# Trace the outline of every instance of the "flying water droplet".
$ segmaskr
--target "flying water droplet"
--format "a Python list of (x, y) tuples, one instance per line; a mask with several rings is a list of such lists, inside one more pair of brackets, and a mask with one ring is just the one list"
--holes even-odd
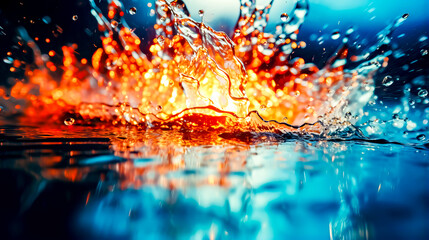
[(118, 27), (119, 23), (115, 20), (112, 20), (111, 22), (111, 26), (114, 28)]
[(131, 7), (129, 10), (129, 14), (131, 15), (135, 15), (137, 11), (137, 8), (135, 7)]
[(159, 36), (157, 39), (158, 42), (161, 46), (164, 45), (165, 39), (163, 36)]
[(73, 15), (72, 19), (74, 20), (72, 21), (77, 21), (78, 19), (78, 15)]
[(393, 78), (389, 75), (387, 75), (387, 77), (386, 75), (382, 81), (382, 84), (387, 87), (392, 85), (394, 82)]
[(419, 42), (422, 42), (427, 40), (429, 38), (427, 36), (423, 36), (419, 38)]
[(174, 81), (170, 79), (169, 82), (169, 86), (172, 87), (174, 86)]
[(407, 13), (403, 14), (402, 17), (403, 19), (407, 19), (409, 16), (409, 14)]
[(428, 50), (426, 49), (422, 49), (421, 52), (422, 56), (426, 56), (428, 54)]
[(415, 105), (415, 102), (412, 98), (411, 100), (410, 98), (409, 103), (411, 106)]
[(331, 39), (335, 40), (339, 39), (341, 35), (339, 31), (340, 30), (336, 30), (332, 33), (331, 38)]
[(260, 108), (261, 111), (265, 111), (267, 108), (267, 106), (265, 105), (261, 105)]
[(349, 35), (353, 33), (354, 31), (354, 27), (351, 27), (347, 29), (346, 34)]
[(281, 15), (281, 19), (284, 23), (285, 22), (287, 21), (289, 17), (287, 13), (282, 13)]
[(204, 10), (200, 9), (202, 10), (199, 10), (199, 15), (202, 19), (204, 15)]
[(67, 118), (64, 120), (64, 124), (67, 126), (70, 126), (74, 124), (75, 123), (75, 119), (73, 118)]
[(403, 92), (406, 94), (410, 92), (411, 90), (411, 88), (407, 87), (405, 88), (404, 88)]
[(236, 30), (235, 31), (234, 36), (237, 37), (239, 37), (241, 35), (241, 31), (238, 29)]
[(288, 117), (284, 117), (282, 120), (284, 121), (282, 122), (287, 122), (288, 121)]
[(12, 64), (13, 60), (11, 57), (6, 57), (2, 60), (7, 64)]
[(392, 117), (392, 119), (398, 120), (399, 119), (399, 115), (397, 114), (393, 114)]
[(424, 98), (428, 95), (428, 91), (426, 89), (422, 89), (418, 92), (418, 96), (422, 98)]
[(427, 138), (426, 137), (425, 134), (421, 134), (416, 137), (418, 139), (416, 140), (423, 141)]
[(352, 113), (350, 112), (346, 112), (344, 116), (346, 118), (344, 119), (350, 120), (352, 116)]
[(52, 23), (51, 22), (51, 18), (48, 16), (46, 16), (42, 18), (42, 21), (46, 24)]
[(156, 107), (156, 111), (160, 112), (161, 110), (162, 112), (162, 107), (163, 106), (159, 105)]

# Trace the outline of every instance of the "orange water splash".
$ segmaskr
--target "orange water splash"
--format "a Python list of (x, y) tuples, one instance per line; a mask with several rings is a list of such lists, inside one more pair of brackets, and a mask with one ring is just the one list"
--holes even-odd
[[(28, 82), (17, 82), (9, 92), (15, 103), (24, 100), (22, 111), (25, 119), (37, 121), (63, 121), (67, 125), (98, 121), (109, 122), (113, 124), (133, 125), (171, 129), (178, 128), (217, 128), (228, 127), (264, 129), (287, 127), (288, 131), (295, 127), (264, 122), (260, 118), (297, 125), (322, 121), (330, 125), (340, 123), (342, 127), (350, 125), (350, 117), (344, 120), (345, 112), (356, 113), (371, 98), (374, 88), (372, 75), (379, 68), (387, 64), (388, 58), (384, 55), (377, 55), (363, 62), (356, 69), (346, 70), (344, 66), (348, 60), (347, 36), (343, 39), (344, 44), (322, 70), (298, 57), (289, 61), (292, 50), (306, 46), (305, 42), (297, 42), (297, 35), (308, 10), (308, 3), (304, 0), (298, 0), (290, 16), (282, 16), (283, 22), (276, 27), (275, 33), (264, 32), (273, 0), (263, 9), (255, 8), (255, 1), (241, 0), (240, 16), (232, 39), (224, 33), (215, 31), (204, 23), (195, 21), (190, 17), (185, 5), (181, 0), (168, 1), (162, 0), (156, 1), (157, 22), (154, 26), (158, 36), (150, 47), (151, 59), (140, 50), (141, 40), (125, 22), (122, 3), (117, 0), (109, 0), (107, 18), (94, 2), (90, 0), (92, 7), (91, 13), (97, 20), (103, 46), (96, 50), (91, 60), (75, 58), (76, 45), (63, 46), (63, 66), (57, 66), (50, 61), (48, 56), (42, 56), (34, 41), (28, 37), (24, 37), (28, 46), (32, 48), (35, 56), (35, 63), (25, 71)], [(57, 71), (63, 71), (60, 80), (53, 76)], [(55, 52), (50, 52), (49, 56), (54, 56)]]

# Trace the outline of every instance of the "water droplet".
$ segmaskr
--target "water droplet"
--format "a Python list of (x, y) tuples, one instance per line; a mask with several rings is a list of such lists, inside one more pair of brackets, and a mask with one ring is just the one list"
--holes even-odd
[(427, 40), (429, 38), (427, 36), (423, 36), (419, 38), (419, 41), (422, 42)]
[(169, 86), (172, 87), (174, 86), (174, 81), (170, 79), (169, 82)]
[(72, 19), (74, 20), (72, 21), (77, 21), (78, 19), (78, 15), (73, 15)]
[(204, 10), (200, 9), (202, 10), (198, 10), (200, 11), (198, 12), (200, 17), (202, 18), (204, 15)]
[(369, 101), (368, 104), (372, 106), (376, 105), (375, 104), (375, 101)]
[(129, 10), (129, 14), (131, 15), (135, 15), (137, 11), (137, 8), (135, 7), (131, 7)]
[(346, 34), (349, 35), (353, 33), (354, 32), (354, 28), (352, 27), (351, 27), (347, 29)]
[(335, 40), (339, 39), (341, 35), (339, 31), (340, 30), (336, 30), (332, 33), (331, 38), (331, 39)]
[(402, 91), (407, 94), (408, 93), (411, 91), (411, 88), (407, 87)]
[(162, 107), (163, 106), (159, 105), (156, 107), (156, 110), (159, 111), (157, 112), (162, 111)]
[(421, 134), (416, 137), (418, 139), (416, 140), (423, 141), (427, 138), (426, 137), (425, 134)]
[(267, 106), (265, 105), (261, 105), (260, 108), (261, 111), (265, 111), (267, 108)]
[(74, 124), (75, 123), (75, 119), (73, 118), (67, 118), (64, 120), (64, 124), (67, 126), (70, 126)]
[(235, 30), (234, 36), (237, 37), (239, 37), (241, 35), (241, 31), (237, 29), (238, 30)]
[(287, 21), (289, 17), (287, 13), (282, 13), (281, 15), (281, 19), (284, 23), (285, 22)]
[(422, 56), (426, 56), (428, 54), (428, 50), (426, 49), (422, 49), (421, 52)]
[(416, 102), (412, 99), (411, 100), (410, 98), (409, 103), (412, 107), (415, 103)]
[(111, 22), (111, 26), (114, 28), (118, 27), (118, 23), (119, 24), (116, 20), (112, 20)]
[(387, 87), (392, 85), (394, 82), (393, 78), (389, 75), (387, 75), (387, 77), (386, 75), (382, 81), (382, 84)]
[(428, 95), (428, 91), (426, 89), (422, 89), (418, 92), (418, 96), (424, 98)]
[(7, 64), (12, 64), (13, 60), (11, 57), (6, 57), (2, 60)]
[(352, 115), (351, 112), (347, 112), (346, 114), (345, 112), (345, 117), (347, 120), (351, 119)]
[(285, 116), (282, 120), (284, 121), (282, 122), (287, 122), (288, 120), (287, 116), (286, 118)]
[(157, 39), (157, 40), (160, 45), (164, 45), (165, 39), (163, 36), (159, 36)]
[(403, 19), (407, 19), (409, 16), (409, 14), (407, 13), (403, 14), (402, 17)]
[(52, 23), (51, 22), (51, 18), (48, 16), (46, 16), (42, 18), (42, 21), (46, 24)]
[(396, 119), (395, 120), (399, 119), (399, 115), (397, 114), (393, 114), (392, 117), (392, 119)]

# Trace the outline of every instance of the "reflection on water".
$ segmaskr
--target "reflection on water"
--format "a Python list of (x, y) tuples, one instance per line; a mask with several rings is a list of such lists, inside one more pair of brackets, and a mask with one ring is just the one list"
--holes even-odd
[(267, 134), (243, 133), (239, 135), (209, 132), (146, 131), (135, 128), (103, 126), (93, 127), (84, 126), (18, 127), (3, 124), (0, 130), (0, 177), (3, 196), (1, 202), (1, 224), (8, 236), (22, 238), (34, 237), (38, 238), (57, 237), (61, 233), (70, 238), (135, 239), (363, 239), (425, 239), (428, 235), (429, 197), (428, 150), (399, 145), (358, 142), (290, 140)]

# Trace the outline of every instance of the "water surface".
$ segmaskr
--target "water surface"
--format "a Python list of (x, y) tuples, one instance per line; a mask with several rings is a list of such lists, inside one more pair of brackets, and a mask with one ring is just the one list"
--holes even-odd
[(134, 127), (90, 126), (19, 126), (3, 124), (0, 130), (0, 180), (2, 192), (0, 222), (6, 237), (33, 239), (60, 238), (86, 239), (91, 238), (116, 239), (348, 239), (426, 239), (429, 235), (429, 150), (424, 146), (417, 147), (378, 141), (313, 141), (282, 138), (269, 134), (243, 133), (239, 135), (211, 132), (140, 130)]

